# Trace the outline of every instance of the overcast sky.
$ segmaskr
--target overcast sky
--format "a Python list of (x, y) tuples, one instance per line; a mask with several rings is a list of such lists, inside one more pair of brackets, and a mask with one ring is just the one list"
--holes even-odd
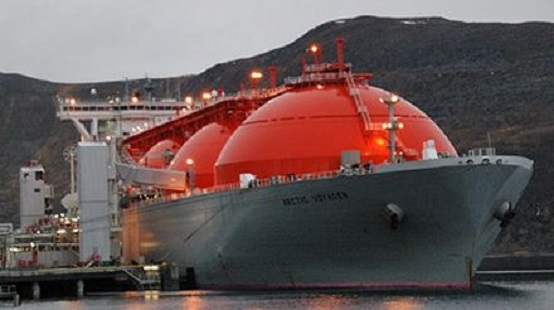
[(437, 16), (469, 22), (510, 22), (541, 21), (554, 22), (554, 0), (316, 0), (281, 0), (277, 1), (253, 0), (86, 0), (0, 0), (0, 72), (13, 72), (57, 82), (91, 82), (143, 77), (147, 72), (150, 77), (163, 77), (202, 72), (215, 64), (262, 53), (291, 42), (312, 28), (327, 21), (364, 15), (399, 17)]

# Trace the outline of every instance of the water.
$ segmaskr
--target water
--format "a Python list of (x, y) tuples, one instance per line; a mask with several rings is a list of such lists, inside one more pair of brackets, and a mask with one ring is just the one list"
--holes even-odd
[(152, 293), (148, 294), (135, 292), (115, 295), (89, 296), (80, 300), (49, 300), (37, 302), (25, 301), (20, 309), (140, 309), (189, 309), (193, 310), (210, 309), (249, 309), (253, 310), (266, 309), (398, 309), (402, 310), (423, 309), (515, 309), (554, 309), (554, 282), (546, 281), (538, 282), (493, 282), (479, 285), (473, 293), (452, 292), (448, 293), (376, 293), (353, 291), (297, 291), (259, 292), (188, 291), (172, 293)]

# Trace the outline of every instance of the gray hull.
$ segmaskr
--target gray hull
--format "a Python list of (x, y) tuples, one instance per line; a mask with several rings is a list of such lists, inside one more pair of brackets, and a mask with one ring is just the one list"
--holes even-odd
[[(376, 173), (306, 181), (202, 195), (184, 199), (145, 205), (124, 210), (125, 257), (129, 260), (142, 256), (147, 261), (177, 262), (183, 277), (186, 268), (194, 268), (197, 285), (201, 288), (236, 289), (293, 288), (367, 288), (378, 289), (401, 288), (466, 288), (471, 285), (472, 275), (501, 229), (495, 214), (506, 202), (514, 207), (532, 174), (532, 161), (519, 157), (498, 156), (491, 158), (492, 164), (481, 164), (481, 157), (470, 158), (475, 164), (467, 164), (468, 158), (451, 158), (378, 167)], [(392, 203), (403, 209), (404, 216), (395, 230), (384, 214), (385, 206)]]

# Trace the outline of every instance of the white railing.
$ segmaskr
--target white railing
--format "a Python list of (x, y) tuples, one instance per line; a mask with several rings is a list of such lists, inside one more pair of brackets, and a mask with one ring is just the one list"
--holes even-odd
[(468, 151), (468, 156), (495, 156), (496, 154), (496, 149), (494, 148), (479, 148), (475, 149), (472, 149)]
[(129, 103), (121, 104), (113, 104), (101, 102), (80, 102), (75, 104), (60, 102), (60, 108), (59, 112), (98, 112), (131, 111), (174, 111), (183, 108), (183, 103), (176, 104), (158, 103), (154, 104), (150, 102)]
[(196, 101), (189, 103), (178, 101), (151, 101), (125, 102), (119, 102), (94, 100), (90, 101), (70, 100), (66, 100), (58, 99), (59, 107), (59, 112), (96, 112), (107, 111), (111, 112), (116, 111), (173, 111), (185, 109), (188, 111), (195, 111), (200, 110), (206, 107), (215, 105), (225, 101), (231, 101), (245, 98), (249, 98), (253, 99), (273, 97), (287, 90), (287, 86), (281, 86), (274, 89), (250, 89), (240, 92), (215, 96), (208, 100)]
[[(274, 176), (262, 179), (254, 179), (249, 185), (248, 189), (262, 188), (285, 184), (318, 180), (332, 179), (342, 177), (346, 177), (362, 175), (373, 174), (377, 171), (376, 166), (372, 165), (369, 169), (361, 168), (354, 168), (338, 170), (325, 171), (298, 175), (282, 175)], [(232, 183), (230, 184), (220, 185), (208, 188), (200, 189), (195, 189), (193, 194), (187, 193), (182, 193), (162, 194), (156, 197), (147, 199), (142, 202), (144, 204), (151, 204), (163, 202), (168, 202), (186, 198), (202, 196), (202, 195), (237, 190), (247, 188), (241, 188), (239, 183)]]
[[(320, 64), (311, 64), (306, 66), (305, 68), (306, 72), (321, 72), (333, 70), (337, 70), (339, 69), (339, 65), (335, 63), (322, 63)], [(343, 64), (344, 68), (349, 69), (352, 67), (352, 63), (347, 63)]]
[(294, 77), (289, 77), (285, 78), (285, 84), (292, 85), (292, 84), (309, 83), (314, 83), (340, 80), (342, 78), (346, 78), (346, 72), (315, 72), (313, 73), (308, 73), (302, 76)]

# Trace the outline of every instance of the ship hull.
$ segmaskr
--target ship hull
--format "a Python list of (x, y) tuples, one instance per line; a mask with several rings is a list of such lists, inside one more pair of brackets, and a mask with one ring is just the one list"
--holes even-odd
[[(137, 260), (142, 257), (147, 261), (177, 263), (182, 277), (188, 268), (193, 268), (197, 287), (208, 289), (355, 288), (384, 289), (423, 288), (470, 288), (475, 270), (500, 231), (500, 220), (494, 216), (505, 203), (515, 206), (532, 173), (532, 162), (521, 157), (498, 156), (492, 159), (493, 164), (481, 164), (483, 158), (473, 158), (470, 165), (466, 159), (452, 158), (379, 167), (376, 173), (303, 181), (196, 196), (189, 198), (134, 207), (124, 211), (125, 258)], [(404, 214), (396, 222), (385, 209), (390, 203), (398, 206)]]

